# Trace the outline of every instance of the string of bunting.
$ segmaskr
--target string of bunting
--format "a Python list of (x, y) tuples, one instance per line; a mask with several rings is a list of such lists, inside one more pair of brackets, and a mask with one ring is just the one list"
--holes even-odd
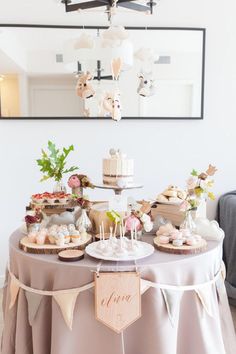
[[(177, 286), (152, 282), (141, 278), (141, 294), (144, 294), (148, 289), (153, 288), (160, 289), (162, 293), (168, 315), (172, 326), (176, 326), (176, 320), (178, 316), (180, 304), (182, 296), (185, 291), (194, 291), (207, 314), (212, 317), (214, 312), (212, 306), (211, 297), (212, 286), (215, 285), (219, 302), (224, 292), (224, 280), (225, 276), (224, 267), (224, 263), (212, 280), (200, 284), (183, 286)], [(9, 311), (13, 308), (16, 302), (18, 295), (20, 289), (24, 290), (28, 305), (28, 314), (29, 324), (32, 326), (34, 320), (37, 314), (43, 296), (52, 296), (58, 305), (60, 309), (65, 322), (69, 329), (72, 331), (74, 310), (77, 298), (80, 293), (93, 288), (95, 283), (91, 282), (78, 288), (75, 288), (63, 290), (49, 291), (35, 289), (25, 285), (17, 279), (13, 273), (9, 270), (10, 280), (10, 296)]]

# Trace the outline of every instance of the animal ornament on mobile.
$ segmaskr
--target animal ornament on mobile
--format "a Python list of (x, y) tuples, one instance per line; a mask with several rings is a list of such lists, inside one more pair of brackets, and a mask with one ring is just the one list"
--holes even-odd
[(90, 72), (87, 71), (86, 73), (82, 72), (83, 73), (78, 74), (78, 80), (76, 86), (76, 90), (77, 96), (81, 97), (83, 99), (87, 99), (92, 97), (95, 95), (95, 91), (93, 88), (93, 87), (90, 82), (92, 81), (93, 77)]
[(103, 116), (110, 116), (113, 120), (118, 121), (120, 121), (122, 117), (121, 114), (121, 108), (120, 95), (119, 91), (115, 90), (117, 91), (106, 93), (101, 103), (101, 110), (100, 114)]
[(149, 97), (155, 95), (156, 91), (155, 81), (153, 77), (153, 73), (151, 72), (149, 73), (141, 72), (138, 76), (140, 80), (139, 85), (137, 91), (137, 93), (141, 96), (145, 97)]

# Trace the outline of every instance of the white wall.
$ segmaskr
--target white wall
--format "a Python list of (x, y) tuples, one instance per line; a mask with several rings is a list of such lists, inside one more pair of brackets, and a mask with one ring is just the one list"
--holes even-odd
[[(135, 158), (136, 180), (142, 182), (145, 186), (143, 190), (136, 193), (137, 198), (154, 196), (170, 183), (183, 185), (189, 172), (193, 167), (200, 170), (206, 168), (209, 162), (218, 166), (219, 171), (216, 176), (215, 189), (217, 196), (236, 187), (236, 169), (235, 165), (236, 137), (236, 106), (235, 102), (236, 84), (236, 48), (235, 44), (236, 30), (235, 14), (236, 10), (236, 0), (229, 0), (224, 3), (218, 0), (181, 0), (177, 1), (163, 0), (158, 10), (159, 16), (149, 22), (146, 16), (140, 24), (145, 25), (168, 26), (201, 26), (207, 28), (206, 63), (205, 116), (204, 121), (122, 121), (118, 124), (112, 121), (35, 121), (31, 120), (19, 121), (0, 121), (0, 185), (1, 189), (0, 222), (1, 247), (0, 252), (0, 274), (3, 274), (7, 258), (8, 238), (12, 231), (19, 226), (24, 215), (24, 209), (32, 193), (51, 188), (51, 184), (41, 185), (38, 182), (40, 175), (34, 160), (39, 156), (41, 147), (46, 145), (47, 140), (51, 139), (60, 145), (74, 144), (77, 152), (71, 157), (71, 161), (80, 165), (81, 171), (87, 173), (95, 180), (99, 180), (101, 176), (101, 160), (106, 154), (109, 147), (120, 147), (130, 156)], [(0, 21), (5, 22), (19, 22), (17, 17), (13, 19), (13, 12), (5, 13), (0, 10)], [(104, 199), (108, 194), (101, 191), (95, 191), (93, 197)], [(214, 217), (216, 203), (209, 203), (209, 216)], [(43, 16), (39, 15), (35, 22), (43, 22)], [(25, 13), (25, 22), (29, 20)]]

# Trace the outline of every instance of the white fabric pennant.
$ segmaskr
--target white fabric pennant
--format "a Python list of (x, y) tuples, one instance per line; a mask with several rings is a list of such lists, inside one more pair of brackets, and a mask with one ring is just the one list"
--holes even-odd
[(149, 282), (143, 279), (141, 279), (140, 286), (140, 290), (141, 294), (144, 294), (150, 287), (150, 286)]
[(208, 314), (209, 316), (213, 317), (212, 299), (212, 285), (210, 284), (211, 285), (206, 284), (205, 286), (197, 289), (195, 289), (195, 291), (197, 295), (200, 300), (203, 307)]
[(15, 277), (11, 277), (10, 284), (10, 299), (9, 310), (10, 308), (11, 310), (14, 305), (18, 295), (19, 291), (20, 288), (19, 283)]
[(165, 302), (169, 318), (171, 323), (174, 328), (176, 324), (176, 321), (179, 315), (180, 303), (182, 298), (183, 292), (181, 291), (167, 290), (161, 289)]
[(65, 293), (62, 293), (54, 294), (53, 297), (59, 306), (61, 310), (63, 317), (66, 323), (70, 330), (72, 330), (73, 321), (74, 309), (78, 294), (79, 294), (79, 290), (78, 292), (74, 292), (70, 293), (69, 292)]
[(28, 314), (29, 324), (32, 326), (34, 319), (36, 315), (42, 299), (43, 297), (43, 295), (36, 294), (31, 292), (25, 291), (25, 295), (28, 303)]

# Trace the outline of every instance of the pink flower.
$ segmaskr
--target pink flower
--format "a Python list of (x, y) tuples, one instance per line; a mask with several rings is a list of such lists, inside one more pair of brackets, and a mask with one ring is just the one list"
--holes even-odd
[(134, 227), (138, 231), (142, 229), (142, 227), (141, 223), (139, 219), (133, 215), (129, 216), (126, 220), (125, 225), (126, 223), (126, 231), (131, 231)]
[(189, 202), (186, 200), (184, 200), (180, 205), (180, 211), (184, 212), (188, 210), (189, 208)]
[(197, 177), (192, 176), (188, 178), (187, 182), (187, 186), (188, 190), (192, 190), (196, 187), (198, 179), (197, 178)]
[(71, 188), (76, 188), (80, 187), (81, 183), (80, 180), (77, 175), (73, 175), (69, 178), (68, 182), (68, 186)]

